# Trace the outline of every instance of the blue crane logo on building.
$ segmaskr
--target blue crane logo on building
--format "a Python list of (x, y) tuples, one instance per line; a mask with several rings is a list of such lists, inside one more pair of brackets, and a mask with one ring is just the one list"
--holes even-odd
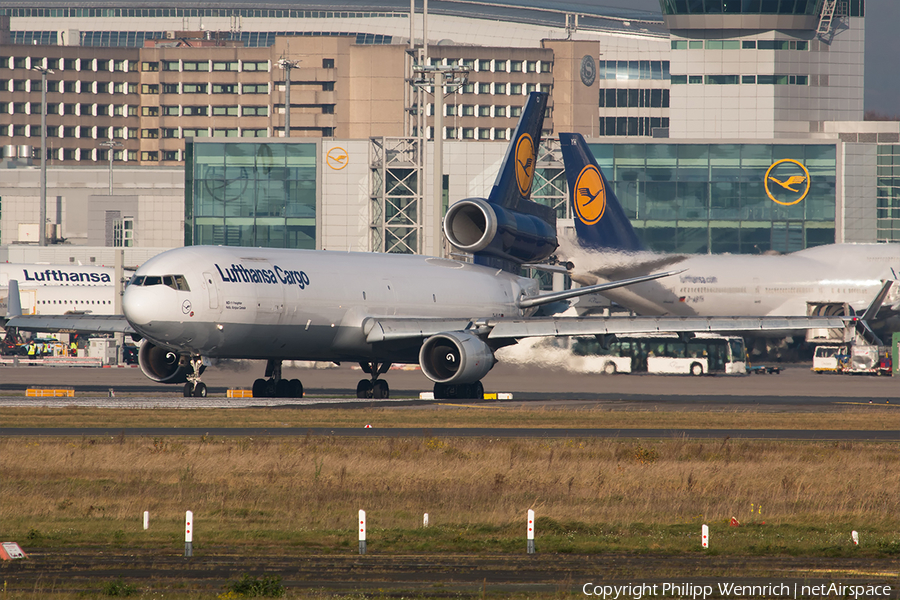
[(766, 193), (772, 201), (784, 206), (791, 206), (799, 203), (806, 197), (810, 190), (810, 174), (806, 167), (799, 161), (792, 159), (781, 159), (772, 164), (766, 172), (764, 182)]

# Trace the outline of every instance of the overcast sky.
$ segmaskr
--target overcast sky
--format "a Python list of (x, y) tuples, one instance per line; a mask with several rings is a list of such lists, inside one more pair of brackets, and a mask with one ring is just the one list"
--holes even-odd
[[(900, 26), (900, 0), (866, 0), (865, 23), (866, 27), (865, 96), (865, 108), (900, 119), (900, 66), (897, 61), (900, 56), (900, 36), (897, 31)], [(660, 13), (659, 0), (599, 0), (600, 5), (646, 10)]]

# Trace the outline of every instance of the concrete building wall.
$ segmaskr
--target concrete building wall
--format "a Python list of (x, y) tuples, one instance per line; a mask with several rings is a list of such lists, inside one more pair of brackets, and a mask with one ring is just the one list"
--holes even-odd
[[(852, 242), (871, 242), (877, 240), (876, 227), (876, 191), (877, 171), (876, 148), (875, 144), (843, 143), (843, 165), (844, 173), (842, 190), (843, 194), (843, 204), (839, 211), (843, 225), (843, 238), (835, 241)], [(840, 234), (840, 229), (836, 226), (836, 239)]]

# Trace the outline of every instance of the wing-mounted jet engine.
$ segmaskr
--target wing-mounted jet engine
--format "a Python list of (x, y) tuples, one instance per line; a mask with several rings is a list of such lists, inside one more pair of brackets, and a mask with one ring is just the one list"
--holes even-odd
[(443, 224), (444, 233), (452, 245), (475, 256), (475, 263), (516, 272), (521, 264), (541, 261), (552, 255), (558, 245), (555, 213), (553, 208), (530, 201), (530, 197), (548, 94), (535, 92), (529, 97), (495, 183), (488, 198), (468, 198), (455, 203), (449, 208)]

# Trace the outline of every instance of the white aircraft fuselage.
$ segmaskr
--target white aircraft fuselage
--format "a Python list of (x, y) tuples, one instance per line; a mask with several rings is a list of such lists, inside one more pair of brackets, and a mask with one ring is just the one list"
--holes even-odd
[[(395, 362), (416, 362), (420, 344), (398, 343), (396, 348), (382, 347), (376, 352), (366, 338), (365, 319), (387, 317), (473, 319), (497, 316), (524, 316), (515, 303), (520, 297), (538, 294), (537, 282), (502, 271), (445, 259), (412, 255), (197, 246), (171, 250), (151, 259), (139, 268), (123, 296), (123, 312), (134, 329), (157, 345), (188, 354), (219, 358), (257, 358), (348, 361), (391, 360)], [(183, 275), (189, 290), (181, 289), (173, 277), (171, 286), (150, 278)]]
[[(811, 248), (785, 255), (693, 255), (668, 263), (665, 268), (686, 270), (676, 276), (603, 292), (605, 296), (640, 315), (719, 316), (738, 314), (752, 316), (770, 316), (807, 315), (810, 305), (821, 305), (847, 303), (856, 311), (863, 311), (873, 300), (885, 280), (896, 278), (895, 270), (900, 269), (900, 244), (835, 244)], [(889, 306), (900, 301), (895, 289), (885, 302)], [(594, 278), (580, 278), (574, 273), (573, 278), (595, 284)], [(603, 256), (600, 252), (593, 255), (597, 261)]]

